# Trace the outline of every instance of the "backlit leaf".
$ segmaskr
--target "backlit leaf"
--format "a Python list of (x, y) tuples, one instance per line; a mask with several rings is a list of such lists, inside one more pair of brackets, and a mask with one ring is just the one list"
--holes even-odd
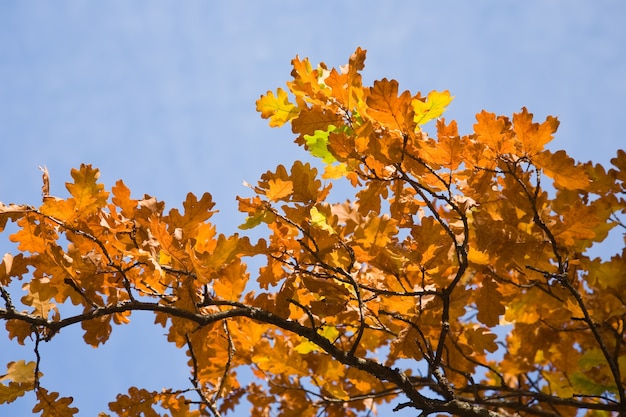
[(417, 125), (422, 125), (431, 120), (439, 118), (445, 111), (447, 106), (452, 102), (453, 98), (448, 90), (440, 92), (434, 91), (430, 92), (424, 101), (416, 98), (410, 101), (415, 113), (414, 120)]
[(280, 127), (298, 115), (298, 110), (294, 105), (290, 103), (286, 92), (282, 89), (278, 87), (276, 95), (271, 91), (269, 91), (256, 102), (257, 109), (261, 114), (262, 117), (270, 120), (269, 123), (271, 127)]

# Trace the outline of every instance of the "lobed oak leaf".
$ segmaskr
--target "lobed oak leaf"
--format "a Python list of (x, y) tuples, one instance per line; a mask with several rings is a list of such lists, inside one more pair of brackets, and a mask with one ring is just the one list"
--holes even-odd
[(190, 410), (190, 401), (182, 395), (177, 395), (170, 393), (162, 393), (157, 396), (159, 404), (161, 407), (171, 412), (171, 417), (195, 417), (200, 416), (200, 410)]
[(510, 122), (506, 117), (500, 116), (496, 117), (494, 113), (483, 111), (476, 115), (477, 122), (474, 126), (475, 140), (479, 143), (484, 145), (491, 150), (497, 155), (515, 153), (514, 141), (511, 140), (512, 133), (510, 129)]
[(131, 193), (129, 188), (124, 184), (122, 180), (118, 180), (111, 190), (113, 195), (112, 202), (116, 205), (122, 209), (121, 214), (128, 218), (132, 218), (136, 208), (138, 207), (138, 200), (130, 199)]
[(492, 353), (496, 352), (498, 346), (496, 343), (497, 335), (492, 333), (487, 329), (483, 327), (478, 327), (474, 328), (468, 328), (464, 329), (463, 334), (469, 346), (474, 353), (481, 353), (485, 351)]
[(354, 185), (356, 180), (358, 182), (358, 177), (356, 173), (350, 170), (349, 166), (342, 163), (335, 165), (327, 165), (324, 167), (324, 171), (322, 175), (322, 179), (329, 180), (341, 178), (345, 177), (349, 179)]
[(421, 346), (418, 342), (422, 340), (422, 336), (418, 330), (420, 324), (410, 323), (404, 326), (400, 331), (398, 335), (390, 344), (390, 350), (387, 361), (387, 366), (391, 366), (397, 358), (406, 358), (420, 360), (424, 358)]
[(23, 252), (40, 253), (44, 253), (46, 250), (48, 242), (56, 237), (51, 233), (47, 233), (46, 227), (44, 224), (38, 223), (34, 216), (30, 215), (22, 218), (18, 220), (17, 224), (20, 229), (9, 237), (10, 241), (18, 243), (18, 250)]
[(261, 288), (266, 289), (270, 286), (275, 286), (279, 282), (284, 279), (287, 274), (284, 268), (284, 264), (278, 260), (274, 260), (274, 258), (268, 258), (268, 261), (266, 265), (261, 267), (259, 275), (257, 280)]
[(546, 175), (554, 180), (554, 187), (572, 190), (579, 190), (584, 189), (589, 186), (590, 181), (588, 175), (584, 166), (576, 164), (574, 160), (567, 155), (565, 151), (561, 150), (554, 153), (548, 150), (544, 150), (533, 157), (532, 162), (539, 168), (541, 168)]
[[(322, 183), (317, 178), (317, 168), (312, 168), (309, 163), (303, 163), (300, 161), (295, 161), (289, 174), (283, 165), (279, 165), (274, 172), (269, 171), (262, 175), (261, 180), (255, 190), (261, 194), (266, 194), (269, 188), (269, 181), (274, 180), (275, 182), (279, 179), (285, 182), (290, 180), (294, 188), (289, 199), (293, 202), (305, 202), (303, 203), (317, 202), (323, 200), (329, 191), (331, 186), (322, 188)], [(240, 208), (242, 207), (240, 200)], [(262, 202), (258, 203), (262, 206)]]
[(205, 258), (203, 258), (203, 265), (210, 269), (217, 269), (229, 263), (235, 259), (238, 253), (239, 238), (238, 233), (227, 237), (221, 233), (218, 237), (214, 250)]
[(591, 285), (598, 286), (601, 290), (612, 289), (619, 291), (626, 291), (626, 280), (624, 280), (624, 271), (626, 271), (626, 260), (623, 256), (615, 255), (609, 260), (604, 260), (597, 258), (590, 262), (586, 279)]
[(60, 393), (54, 392), (49, 392), (43, 388), (39, 388), (37, 391), (37, 396), (38, 402), (33, 409), (33, 413), (42, 412), (41, 417), (71, 417), (78, 413), (78, 409), (74, 407), (70, 407), (70, 405), (73, 401), (73, 397), (64, 397), (58, 398)]
[(214, 238), (216, 234), (216, 229), (214, 225), (209, 223), (200, 223), (197, 227), (197, 234), (195, 238), (194, 250), (200, 253), (208, 252), (212, 252), (215, 248), (217, 246), (217, 242)]
[(30, 383), (20, 383), (10, 382), (6, 385), (0, 383), (0, 404), (7, 404), (12, 402), (34, 388), (34, 384)]
[(12, 204), (6, 205), (0, 201), (0, 232), (4, 231), (7, 221), (11, 220), (12, 222), (16, 222), (26, 214), (29, 210), (29, 207), (25, 205), (20, 205)]
[(502, 303), (503, 299), (502, 295), (498, 290), (498, 284), (489, 277), (483, 277), (480, 288), (476, 292), (476, 306), (478, 311), (477, 318), (479, 321), (489, 327), (493, 327), (499, 324), (501, 315), (505, 314), (505, 308)]
[(31, 361), (27, 363), (23, 360), (20, 360), (16, 362), (9, 362), (7, 365), (7, 373), (1, 376), (0, 377), (0, 381), (11, 381), (15, 383), (19, 383), (34, 384), (35, 380), (35, 376), (36, 362)]
[(284, 199), (289, 196), (293, 193), (293, 181), (285, 181), (279, 178), (277, 179), (270, 179), (268, 182), (268, 188), (265, 193), (265, 194), (270, 200), (275, 202)]
[(224, 267), (219, 272), (219, 276), (213, 282), (213, 289), (216, 296), (222, 299), (233, 301), (239, 300), (245, 288), (249, 278), (249, 275), (246, 271), (246, 265), (239, 261), (235, 262), (231, 262)]
[(321, 62), (317, 69), (314, 70), (308, 58), (301, 60), (297, 56), (291, 61), (293, 69), (291, 73), (293, 81), (287, 83), (290, 90), (296, 97), (300, 97), (309, 102), (320, 102), (321, 104), (320, 97), (325, 102), (325, 95), (321, 92), (322, 88), (319, 81), (323, 77), (322, 73), (326, 68), (324, 64)]
[(86, 343), (94, 347), (97, 347), (107, 341), (112, 331), (112, 328), (110, 324), (111, 316), (104, 316), (100, 317), (95, 317), (81, 322), (81, 327), (86, 331), (83, 337)]
[(66, 223), (70, 223), (76, 216), (77, 212), (76, 202), (74, 198), (67, 199), (67, 200), (55, 198), (45, 198), (43, 204), (40, 208), (41, 213)]
[(347, 65), (340, 68), (340, 72), (333, 68), (324, 80), (325, 85), (331, 88), (333, 98), (346, 109), (354, 109), (362, 99), (363, 93), (361, 86), (361, 76), (359, 72), (364, 68), (364, 63), (366, 56), (366, 51), (359, 47), (351, 56)]
[(561, 240), (569, 247), (576, 247), (579, 252), (592, 243), (590, 242), (601, 240), (596, 238), (596, 227), (602, 224), (596, 213), (595, 207), (587, 205), (577, 199), (573, 204), (568, 205), (558, 212), (563, 221), (553, 225), (552, 233)]
[(269, 125), (272, 127), (280, 127), (298, 115), (299, 109), (290, 102), (289, 101), (287, 93), (282, 89), (278, 87), (276, 95), (271, 91), (269, 91), (256, 102), (256, 109), (261, 113), (261, 117), (265, 119), (269, 119)]
[(323, 213), (319, 211), (317, 207), (312, 207), (310, 210), (310, 217), (311, 225), (322, 230), (324, 230), (332, 234), (336, 233), (332, 226), (327, 222), (327, 216)]
[(465, 150), (467, 145), (466, 141), (466, 137), (461, 138), (458, 133), (458, 129), (456, 121), (452, 121), (446, 126), (444, 118), (437, 120), (437, 141), (424, 141), (420, 143), (420, 154), (426, 161), (430, 162), (434, 165), (439, 165), (451, 170), (456, 170), (463, 161)]
[(415, 98), (411, 100), (411, 105), (415, 113), (414, 120), (417, 125), (422, 125), (431, 120), (439, 118), (445, 111), (447, 106), (451, 103), (454, 98), (447, 89), (441, 92), (431, 91), (428, 95), (425, 100)]
[(398, 97), (398, 81), (385, 79), (374, 82), (374, 86), (370, 88), (366, 97), (366, 101), (367, 107), (366, 112), (372, 122), (379, 124), (383, 127), (404, 132), (413, 130), (414, 123), (409, 116), (411, 97), (409, 92), (405, 91)]
[(292, 131), (301, 135), (296, 140), (298, 144), (302, 145), (303, 143), (304, 136), (314, 134), (317, 130), (324, 132), (328, 131), (330, 126), (341, 126), (343, 122), (342, 116), (326, 108), (313, 107), (311, 108), (303, 108), (298, 115), (298, 117), (292, 120)]
[(521, 113), (515, 113), (513, 116), (513, 129), (516, 134), (516, 139), (521, 142), (523, 154), (529, 156), (534, 155), (543, 150), (545, 145), (552, 140), (553, 136), (557, 129), (559, 124), (558, 120), (552, 116), (548, 116), (545, 122), (541, 124), (536, 123), (532, 123), (533, 114), (528, 112), (527, 107), (523, 107)]
[(9, 339), (16, 338), (20, 345), (25, 345), (25, 339), (30, 336), (34, 331), (33, 327), (28, 323), (21, 320), (13, 319), (11, 320), (7, 320), (5, 326), (7, 331), (9, 335)]
[(196, 238), (199, 229), (204, 225), (207, 220), (211, 218), (216, 211), (212, 210), (215, 204), (210, 193), (204, 192), (199, 201), (193, 193), (188, 193), (183, 203), (184, 213), (181, 215), (178, 209), (171, 209), (163, 221), (168, 224), (168, 230), (173, 231), (180, 229), (179, 233), (183, 234), (177, 239), (184, 242), (190, 239)]
[(79, 169), (72, 169), (71, 175), (74, 180), (74, 183), (66, 183), (66, 187), (74, 199), (75, 204), (74, 209), (80, 217), (81, 213), (90, 214), (99, 208), (106, 206), (109, 192), (104, 191), (104, 185), (97, 183), (100, 173), (98, 169), (94, 169), (91, 165), (81, 164)]
[(364, 224), (356, 229), (354, 235), (355, 241), (367, 249), (373, 247), (378, 247), (383, 248), (390, 244), (392, 237), (398, 234), (397, 221), (384, 214), (382, 217), (374, 216), (369, 217)]
[(267, 340), (263, 340), (255, 346), (254, 352), (252, 360), (260, 370), (276, 375), (284, 374), (285, 375), (292, 375), (304, 377), (309, 375), (309, 369), (301, 354), (297, 352), (292, 348), (288, 346), (287, 342), (280, 338), (274, 340), (274, 346), (271, 346)]
[(154, 392), (150, 392), (144, 389), (139, 389), (135, 387), (131, 387), (128, 391), (128, 395), (118, 394), (115, 401), (109, 403), (109, 409), (121, 417), (133, 417), (137, 416), (154, 417), (158, 417), (152, 406), (155, 402), (156, 398), (159, 394)]
[(337, 161), (334, 155), (328, 150), (329, 137), (332, 132), (336, 130), (336, 126), (330, 125), (327, 131), (316, 130), (313, 135), (304, 135), (306, 145), (311, 155), (322, 159), (325, 164), (331, 164)]

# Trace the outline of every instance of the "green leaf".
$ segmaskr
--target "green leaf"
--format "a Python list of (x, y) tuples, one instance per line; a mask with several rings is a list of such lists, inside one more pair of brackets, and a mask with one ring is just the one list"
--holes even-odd
[(329, 134), (337, 129), (334, 125), (330, 125), (327, 131), (316, 130), (313, 135), (304, 135), (304, 138), (309, 151), (312, 155), (321, 158), (325, 164), (331, 164), (337, 161), (335, 157), (328, 151)]

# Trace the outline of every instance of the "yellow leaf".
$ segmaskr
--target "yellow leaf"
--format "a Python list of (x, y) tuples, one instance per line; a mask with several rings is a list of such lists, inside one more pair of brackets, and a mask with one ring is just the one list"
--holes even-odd
[(428, 95), (425, 101), (415, 98), (410, 102), (415, 112), (414, 120), (417, 125), (423, 125), (429, 121), (440, 117), (445, 112), (446, 108), (454, 98), (447, 89), (443, 92), (431, 91)]
[(486, 265), (490, 263), (490, 259), (489, 254), (485, 252), (479, 251), (472, 247), (470, 247), (468, 255), (468, 261), (472, 263), (482, 265)]
[(329, 233), (334, 234), (335, 232), (333, 228), (329, 225), (327, 221), (327, 217), (316, 208), (318, 207), (313, 207), (310, 209), (311, 223), (312, 225), (322, 230), (328, 231)]
[(293, 104), (289, 102), (287, 93), (283, 89), (279, 88), (277, 90), (277, 95), (270, 91), (269, 91), (256, 102), (256, 107), (257, 111), (261, 112), (261, 117), (270, 120), (268, 124), (272, 127), (280, 127), (298, 115), (299, 111)]
[(159, 253), (159, 261), (158, 261), (160, 265), (171, 265), (172, 257), (165, 251), (161, 250)]

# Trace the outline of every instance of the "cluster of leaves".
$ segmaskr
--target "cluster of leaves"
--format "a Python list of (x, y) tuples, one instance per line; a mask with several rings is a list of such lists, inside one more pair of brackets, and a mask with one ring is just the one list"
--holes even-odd
[[(18, 255), (5, 255), (0, 266), (0, 292), (5, 304), (0, 313), (11, 338), (22, 344), (34, 339), (36, 362), (9, 362), (7, 374), (0, 379), (0, 403), (10, 402), (29, 390), (36, 390), (41, 415), (71, 416), (77, 412), (68, 398), (42, 388), (38, 343), (51, 340), (65, 326), (82, 325), (85, 343), (97, 347), (110, 337), (113, 325), (127, 324), (133, 311), (153, 311), (156, 323), (167, 329), (168, 340), (188, 353), (192, 387), (153, 392), (133, 387), (108, 405), (118, 416), (155, 415), (157, 406), (174, 416), (227, 414), (247, 399), (253, 416), (353, 416), (374, 411), (379, 404), (395, 400), (395, 410), (411, 407), (425, 414), (573, 416), (585, 409), (590, 415), (626, 411), (626, 278), (626, 252), (595, 259), (587, 254), (592, 245), (604, 241), (626, 212), (626, 152), (619, 150), (609, 171), (599, 165), (577, 163), (564, 152), (544, 149), (559, 125), (552, 116), (538, 124), (526, 109), (508, 118), (483, 111), (477, 115), (473, 134), (459, 136), (456, 123), (440, 118), (452, 99), (449, 92), (400, 93), (397, 81), (384, 79), (362, 86), (365, 51), (358, 48), (344, 68), (328, 69), (323, 63), (314, 68), (308, 60), (294, 59), (289, 91), (268, 92), (257, 101), (257, 108), (273, 127), (291, 124), (297, 142), (325, 164), (322, 176), (310, 164), (296, 161), (290, 169), (280, 166), (264, 174), (249, 198), (239, 198), (239, 209), (247, 215), (242, 231), (266, 225), (268, 236), (253, 243), (246, 237), (219, 234), (210, 220), (214, 205), (210, 195), (188, 195), (181, 213), (148, 196), (135, 200), (121, 180), (108, 193), (98, 181), (98, 171), (87, 164), (73, 171), (67, 199), (50, 196), (45, 185), (41, 207), (0, 204), (0, 231), (11, 220), (20, 229), (9, 238), (18, 244)], [(339, 203), (327, 201), (332, 183), (344, 177), (354, 190), (354, 199)], [(12, 300), (9, 285), (23, 281), (22, 311)], [(252, 279), (242, 258), (263, 258), (263, 265)], [(255, 378), (246, 382), (236, 374), (239, 367), (251, 368)], [(435, 120), (437, 133), (431, 138), (422, 125)]]

